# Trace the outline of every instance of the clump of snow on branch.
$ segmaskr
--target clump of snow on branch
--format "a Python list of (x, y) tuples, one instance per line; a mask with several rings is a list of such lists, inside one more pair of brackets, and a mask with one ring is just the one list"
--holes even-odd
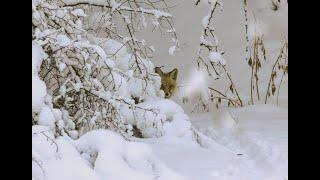
[(210, 60), (211, 61), (215, 63), (220, 63), (222, 65), (226, 65), (226, 60), (222, 57), (221, 53), (215, 52), (210, 52), (209, 56)]

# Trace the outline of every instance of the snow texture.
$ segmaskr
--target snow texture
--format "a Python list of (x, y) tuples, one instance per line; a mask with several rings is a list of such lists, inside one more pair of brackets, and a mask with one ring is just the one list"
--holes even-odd
[(210, 52), (209, 57), (210, 61), (214, 62), (215, 63), (220, 63), (222, 65), (226, 65), (226, 61), (225, 60), (222, 56), (221, 53), (217, 52)]
[[(184, 112), (183, 108), (172, 100), (164, 99), (160, 94), (160, 76), (149, 76), (150, 83), (146, 84), (143, 78), (153, 71), (154, 65), (150, 60), (141, 58), (144, 70), (141, 74), (134, 73), (130, 67), (134, 64), (134, 60), (122, 42), (105, 38), (98, 38), (89, 33), (82, 34), (82, 21), (76, 21), (73, 28), (80, 31), (78, 38), (71, 39), (66, 34), (50, 29), (43, 30), (35, 29), (35, 38), (39, 41), (33, 41), (32, 46), (32, 112), (38, 114), (37, 125), (32, 125), (32, 180), (105, 180), (109, 179), (126, 180), (130, 179), (135, 180), (184, 180), (199, 179), (203, 180), (222, 179), (235, 179), (239, 180), (256, 179), (287, 179), (288, 158), (287, 141), (288, 132), (287, 109), (264, 105), (247, 107), (239, 109), (225, 109), (213, 113), (188, 115)], [(42, 61), (48, 57), (40, 45), (48, 43), (38, 40), (48, 36), (49, 44), (64, 48), (87, 49), (78, 53), (88, 63), (85, 67), (89, 73), (96, 66), (110, 68), (117, 91), (103, 90), (103, 77), (90, 77), (89, 80), (96, 89), (91, 92), (110, 103), (119, 110), (122, 119), (128, 130), (135, 126), (140, 130), (144, 138), (137, 138), (131, 137), (126, 139), (118, 133), (103, 129), (96, 129), (83, 133), (75, 131), (75, 123), (68, 120), (68, 113), (62, 110), (54, 109), (46, 85), (38, 75)], [(207, 79), (201, 71), (197, 76), (193, 76), (189, 80), (193, 86), (185, 89), (184, 95), (199, 95), (206, 99), (207, 93), (202, 86), (206, 86)], [(139, 9), (142, 13), (155, 15), (154, 23), (158, 23), (157, 18), (166, 17), (171, 17), (171, 14), (157, 10)], [(213, 62), (225, 65), (225, 61), (220, 52), (210, 52), (209, 59)], [(106, 0), (63, 0), (68, 4), (83, 2), (94, 3), (105, 6)], [(77, 78), (72, 85), (75, 90), (79, 91), (86, 86)], [(82, 9), (74, 9), (70, 13), (78, 18), (86, 16)], [(111, 1), (112, 10), (131, 8), (120, 6), (116, 0)], [(103, 112), (96, 112), (89, 122), (94, 125)], [(33, 14), (33, 23), (40, 23), (40, 15), (36, 10)], [(64, 71), (70, 62), (66, 60), (58, 65), (60, 71)], [(54, 16), (64, 17), (68, 12), (59, 9)], [(58, 90), (61, 95), (65, 95), (67, 89), (65, 85)], [(32, 5), (33, 11), (41, 1), (33, 0)], [(175, 52), (177, 46), (173, 46), (168, 50), (171, 55)], [(208, 26), (208, 16), (202, 20), (203, 26)], [(141, 101), (136, 104), (132, 101), (132, 96), (136, 97)], [(202, 37), (200, 41), (207, 45), (211, 44)], [(92, 53), (96, 54), (97, 61), (92, 62)], [(56, 133), (56, 125), (61, 134)]]

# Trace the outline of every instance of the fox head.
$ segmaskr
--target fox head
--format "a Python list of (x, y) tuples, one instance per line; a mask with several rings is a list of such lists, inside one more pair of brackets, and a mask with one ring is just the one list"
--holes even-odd
[(165, 73), (159, 68), (161, 67), (157, 67), (156, 66), (155, 71), (161, 78), (161, 87), (160, 89), (164, 91), (165, 95), (165, 98), (170, 98), (172, 95), (176, 90), (177, 83), (176, 83), (178, 71), (176, 68), (171, 71), (172, 72)]

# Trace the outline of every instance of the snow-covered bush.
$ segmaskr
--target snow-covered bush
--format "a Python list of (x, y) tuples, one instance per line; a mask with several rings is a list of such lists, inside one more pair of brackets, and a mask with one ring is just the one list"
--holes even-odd
[[(170, 100), (164, 100), (163, 93), (160, 89), (161, 78), (154, 72), (154, 65), (149, 59), (154, 49), (135, 36), (137, 30), (146, 26), (149, 21), (157, 28), (165, 28), (168, 33), (173, 36), (171, 51), (177, 50), (179, 46), (176, 34), (172, 25), (171, 15), (167, 12), (158, 9), (159, 2), (146, 3), (127, 0), (124, 4), (114, 0), (107, 1), (65, 0), (61, 1), (39, 0), (32, 0), (32, 7), (32, 151), (33, 179), (129, 179), (180, 179), (184, 179), (168, 169), (152, 155), (151, 149), (147, 145), (126, 141), (134, 137), (159, 137), (165, 134), (179, 137), (192, 134), (191, 127), (187, 117), (179, 106)], [(135, 22), (139, 18), (142, 22)]]
[[(135, 35), (136, 30), (145, 26), (147, 16), (156, 27), (169, 29), (176, 47), (179, 45), (172, 24), (171, 15), (167, 12), (157, 10), (158, 3), (145, 4), (138, 2), (131, 2), (121, 3), (113, 0), (109, 1), (76, 1), (70, 0), (56, 1), (34, 0), (32, 4), (32, 11), (33, 81), (33, 104), (32, 108), (33, 124), (49, 126), (54, 129), (56, 134), (64, 135), (65, 133), (74, 138), (90, 130), (100, 128), (109, 129), (119, 132), (126, 137), (135, 136), (154, 137), (161, 136), (163, 132), (162, 127), (166, 117), (159, 113), (159, 109), (151, 106), (146, 108), (138, 105), (142, 102), (146, 102), (161, 98), (160, 85), (160, 77), (154, 73), (154, 65), (149, 59), (152, 48), (146, 45), (145, 40), (139, 40)], [(144, 19), (143, 24), (131, 19)], [(94, 22), (94, 17), (100, 19)]]

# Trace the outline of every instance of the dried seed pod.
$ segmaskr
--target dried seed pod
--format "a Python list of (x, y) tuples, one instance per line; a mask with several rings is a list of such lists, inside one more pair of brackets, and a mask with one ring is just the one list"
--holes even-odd
[(272, 94), (273, 96), (276, 90), (276, 87), (274, 83), (272, 85)]
[(250, 56), (250, 59), (248, 60), (248, 64), (251, 68), (252, 64), (252, 58)]

